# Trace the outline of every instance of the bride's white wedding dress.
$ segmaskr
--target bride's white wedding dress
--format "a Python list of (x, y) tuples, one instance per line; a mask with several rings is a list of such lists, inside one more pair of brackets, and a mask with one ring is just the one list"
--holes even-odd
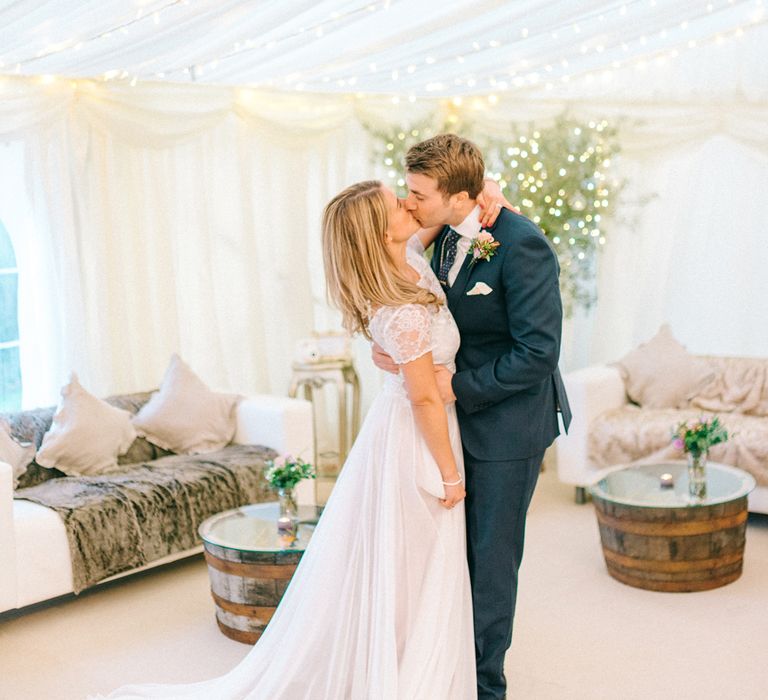
[[(470, 585), (466, 561), (464, 505), (447, 510), (437, 500), (444, 495), (440, 473), (418, 429), (401, 375), (388, 375), (364, 422), (309, 545), (280, 604), (260, 640), (237, 667), (224, 676), (195, 684), (125, 686), (107, 697), (112, 698), (180, 698), (206, 700), (466, 700), (476, 698), (476, 687)], [(437, 309), (416, 305), (379, 308), (369, 324), (372, 337), (400, 364), (432, 351), (435, 363), (453, 367), (459, 343), (458, 330), (446, 305)], [(420, 285), (443, 297), (443, 291), (415, 244), (408, 249), (408, 263), (420, 273)], [(450, 437), (458, 465), (463, 474), (462, 453), (454, 406), (447, 406)]]

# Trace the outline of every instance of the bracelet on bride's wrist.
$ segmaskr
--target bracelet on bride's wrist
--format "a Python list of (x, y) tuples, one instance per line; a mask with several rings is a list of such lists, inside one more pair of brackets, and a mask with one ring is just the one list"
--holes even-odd
[(460, 473), (457, 480), (452, 482), (442, 481), (442, 484), (448, 486), (455, 486), (460, 484), (464, 481)]

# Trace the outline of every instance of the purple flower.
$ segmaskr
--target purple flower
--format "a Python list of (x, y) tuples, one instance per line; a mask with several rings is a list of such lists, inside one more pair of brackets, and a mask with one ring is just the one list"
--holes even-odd
[(682, 450), (684, 446), (683, 441), (681, 438), (677, 438), (673, 441), (673, 445), (676, 450)]

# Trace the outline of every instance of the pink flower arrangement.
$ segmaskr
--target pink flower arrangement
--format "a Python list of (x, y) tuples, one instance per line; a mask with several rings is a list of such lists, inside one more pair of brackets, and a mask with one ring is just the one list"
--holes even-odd
[(696, 455), (705, 453), (714, 445), (725, 442), (729, 439), (728, 430), (720, 423), (718, 415), (708, 419), (701, 418), (697, 420), (683, 421), (673, 430), (673, 445), (675, 449)]

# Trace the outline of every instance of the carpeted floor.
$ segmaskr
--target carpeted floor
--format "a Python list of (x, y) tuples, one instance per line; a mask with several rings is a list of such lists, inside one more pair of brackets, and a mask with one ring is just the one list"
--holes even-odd
[[(606, 575), (592, 505), (575, 506), (570, 489), (560, 484), (551, 468), (541, 476), (528, 521), (527, 549), (521, 576), (521, 588), (513, 646), (506, 660), (511, 698), (518, 700), (732, 700), (758, 700), (768, 695), (768, 516), (750, 516), (744, 573), (738, 581), (714, 591), (684, 594), (653, 593), (624, 586)], [(0, 700), (82, 700), (90, 692), (103, 692), (129, 681), (185, 682), (224, 673), (249, 651), (247, 647), (222, 636), (215, 625), (205, 563), (197, 557), (105, 586), (95, 591), (26, 612), (0, 618)]]

